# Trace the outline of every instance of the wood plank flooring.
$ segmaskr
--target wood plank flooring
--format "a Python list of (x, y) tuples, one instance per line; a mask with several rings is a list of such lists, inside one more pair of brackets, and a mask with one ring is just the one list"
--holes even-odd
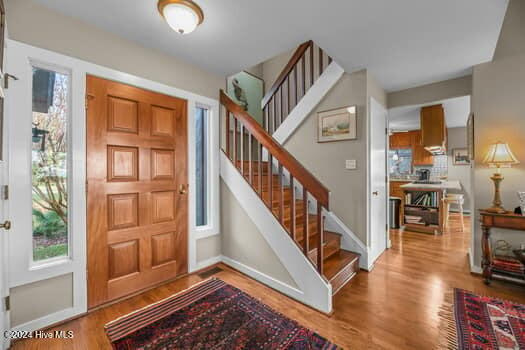
[[(501, 282), (495, 282), (490, 286), (485, 286), (479, 276), (470, 274), (467, 253), (470, 242), (469, 230), (460, 233), (458, 216), (452, 215), (451, 229), (442, 236), (435, 236), (418, 233), (393, 231), (391, 237), (393, 246), (380, 257), (371, 273), (361, 272), (334, 296), (334, 315), (326, 316), (286, 297), (223, 265), (219, 265), (222, 270), (216, 276), (258, 298), (271, 307), (317, 332), (347, 349), (432, 349), (438, 338), (439, 319), (438, 312), (446, 293), (454, 287), (464, 288), (479, 293), (525, 303), (525, 288)], [(68, 340), (26, 340), (15, 343), (12, 349), (111, 349), (103, 329), (104, 324), (120, 316), (169, 296), (201, 280), (198, 275), (191, 275), (100, 310), (55, 328), (59, 330), (74, 330), (75, 338)], [(467, 218), (466, 227), (471, 224)]]

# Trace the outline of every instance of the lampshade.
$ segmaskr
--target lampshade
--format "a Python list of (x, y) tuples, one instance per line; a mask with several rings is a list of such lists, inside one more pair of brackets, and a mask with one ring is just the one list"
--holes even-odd
[(483, 162), (492, 166), (501, 167), (509, 167), (515, 164), (519, 164), (519, 162), (514, 155), (510, 149), (507, 143), (499, 142), (491, 145), (483, 161)]
[(204, 16), (201, 8), (191, 0), (159, 0), (158, 5), (158, 10), (171, 28), (181, 34), (188, 34), (195, 30), (197, 26), (203, 22)]

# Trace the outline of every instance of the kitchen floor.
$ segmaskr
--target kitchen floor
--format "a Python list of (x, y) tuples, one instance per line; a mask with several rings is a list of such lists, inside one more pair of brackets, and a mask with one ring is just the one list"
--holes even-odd
[[(457, 288), (463, 288), (479, 294), (488, 295), (525, 303), (525, 288), (501, 282), (494, 282), (489, 286), (484, 285), (480, 276), (470, 274), (467, 253), (470, 243), (470, 218), (466, 220), (466, 230), (461, 232), (458, 215), (453, 213), (450, 229), (441, 236), (395, 230), (391, 232), (392, 248), (386, 251), (378, 260), (373, 271), (369, 273), (362, 271), (334, 297), (334, 313), (330, 316), (324, 315), (279, 293), (220, 263), (221, 270), (215, 276), (245, 291), (285, 315), (312, 329), (346, 349), (433, 349), (439, 339), (440, 319), (438, 314), (446, 294)], [(104, 324), (118, 317), (165, 298), (208, 277), (192, 274), (129, 299), (95, 311), (59, 326), (54, 330), (74, 330), (74, 338), (65, 340), (51, 339), (32, 339), (15, 342), (12, 349), (112, 349), (103, 329)]]

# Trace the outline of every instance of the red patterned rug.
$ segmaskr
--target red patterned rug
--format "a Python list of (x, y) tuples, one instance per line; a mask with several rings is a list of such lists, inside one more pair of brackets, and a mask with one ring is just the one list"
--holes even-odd
[(443, 322), (440, 349), (477, 350), (525, 350), (525, 305), (488, 297), (483, 297), (461, 289), (454, 289), (453, 304), (449, 302), (442, 308), (441, 317)]
[(283, 316), (262, 303), (236, 288), (214, 277), (173, 296), (122, 317), (107, 324), (105, 328), (114, 349), (261, 349), (324, 349), (331, 350), (340, 348), (314, 332)]

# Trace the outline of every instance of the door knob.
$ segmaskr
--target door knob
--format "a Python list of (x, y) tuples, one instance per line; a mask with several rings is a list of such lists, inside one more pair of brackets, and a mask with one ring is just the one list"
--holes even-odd
[(372, 192), (373, 195), (378, 196), (379, 192), (377, 191)]
[(9, 230), (10, 230), (11, 226), (11, 222), (8, 220), (4, 221), (6, 222), (0, 224), (0, 229)]
[(183, 184), (179, 186), (179, 194), (183, 195), (187, 193), (187, 185), (186, 185)]

